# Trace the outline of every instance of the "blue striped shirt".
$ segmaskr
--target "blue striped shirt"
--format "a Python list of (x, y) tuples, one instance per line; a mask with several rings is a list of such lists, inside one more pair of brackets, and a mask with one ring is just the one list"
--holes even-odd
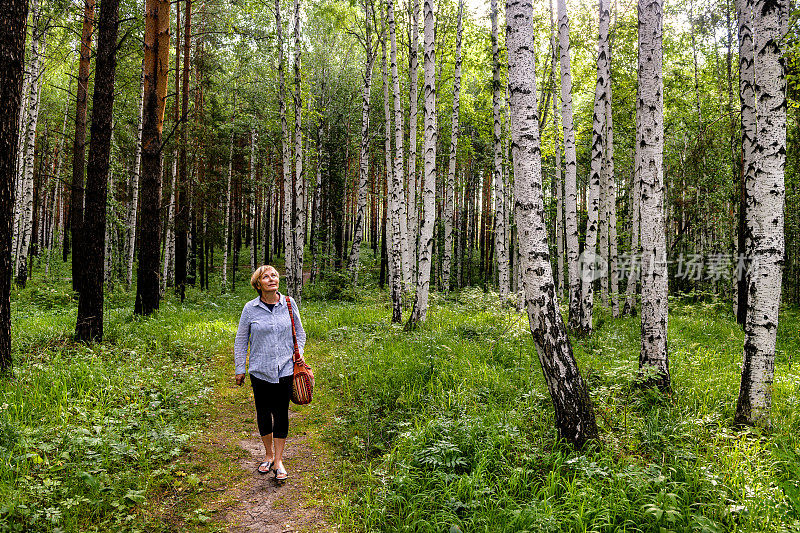
[[(260, 379), (276, 384), (280, 377), (293, 375), (293, 342), (290, 319), (285, 297), (279, 293), (279, 301), (271, 311), (258, 297), (244, 305), (240, 319), (234, 345), (235, 374), (245, 374), (248, 345), (249, 343), (249, 373)], [(303, 354), (306, 337), (298, 311), (297, 305), (292, 297), (291, 301), (299, 350)]]

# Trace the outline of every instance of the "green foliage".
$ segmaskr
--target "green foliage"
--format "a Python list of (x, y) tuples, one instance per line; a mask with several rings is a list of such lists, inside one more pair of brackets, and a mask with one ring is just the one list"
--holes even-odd
[[(671, 302), (670, 351), (674, 393), (670, 396), (637, 388), (638, 319), (613, 319), (605, 308), (596, 309), (603, 324), (592, 337), (572, 342), (590, 390), (601, 429), (601, 440), (584, 452), (573, 451), (556, 440), (549, 396), (527, 328), (527, 318), (502, 305), (493, 294), (471, 289), (453, 294), (449, 300), (437, 299), (422, 330), (409, 334), (386, 323), (387, 302), (328, 305), (324, 311), (306, 309), (314, 333), (329, 354), (317, 375), (342, 403), (327, 435), (342, 455), (353, 485), (337, 512), (344, 525), (364, 531), (780, 531), (800, 528), (798, 517), (800, 426), (797, 415), (797, 370), (786, 360), (778, 360), (774, 393), (774, 427), (769, 434), (735, 428), (732, 415), (738, 387), (742, 334), (728, 308), (703, 298)], [(798, 328), (797, 313), (785, 312), (778, 352), (798, 349), (797, 338), (785, 333)]]

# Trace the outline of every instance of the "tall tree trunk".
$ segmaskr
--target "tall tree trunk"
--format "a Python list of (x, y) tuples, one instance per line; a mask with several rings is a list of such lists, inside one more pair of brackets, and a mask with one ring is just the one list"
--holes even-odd
[(599, 256), (596, 260), (596, 249), (598, 233), (598, 223), (600, 208), (600, 196), (605, 153), (604, 133), (606, 126), (607, 83), (609, 70), (608, 61), (609, 0), (599, 0), (599, 31), (596, 85), (593, 118), (592, 150), (591, 167), (589, 179), (588, 216), (584, 251), (583, 255), (581, 297), (582, 301), (581, 314), (581, 331), (585, 336), (592, 333), (593, 285), (597, 276), (605, 274), (596, 272), (597, 265), (605, 259), (602, 255), (606, 252), (601, 249)]
[(286, 119), (286, 99), (284, 75), (283, 30), (280, 12), (280, 0), (275, 0), (275, 7), (276, 27), (278, 46), (279, 105), (280, 109), (282, 159), (283, 165), (282, 169), (283, 197), (283, 207), (282, 232), (284, 244), (284, 257), (285, 273), (287, 280), (287, 288), (291, 287), (291, 277), (293, 273), (292, 265), (294, 265), (293, 253), (294, 253), (292, 225), (293, 215), (291, 161), (288, 126)]
[(299, 0), (295, 0), (294, 39), (295, 48), (294, 67), (295, 88), (294, 95), (294, 106), (295, 170), (293, 188), (294, 209), (292, 215), (292, 245), (294, 249), (292, 255), (292, 274), (287, 281), (289, 290), (299, 308), (302, 300), (303, 274), (303, 264), (305, 237), (306, 202), (303, 166), (302, 123), (301, 61), (300, 7)]
[(455, 208), (455, 177), (459, 129), (459, 116), (461, 69), (462, 58), (461, 54), (462, 24), (464, 0), (459, 0), (457, 20), (456, 43), (456, 51), (453, 90), (453, 107), (451, 123), (451, 137), (448, 168), (448, 173), (445, 192), (444, 205), (445, 230), (444, 237), (444, 249), (442, 263), (442, 284), (444, 293), (450, 291), (450, 276), (452, 264), (453, 246), (453, 232)]
[[(619, 286), (617, 228), (616, 201), (616, 181), (614, 167), (614, 147), (613, 132), (611, 78), (609, 74), (606, 109), (605, 156), (605, 165), (607, 177), (606, 183), (607, 189), (606, 194), (609, 232), (608, 267), (608, 276), (610, 280), (610, 290), (612, 313), (614, 317), (619, 317)], [(611, 57), (609, 48), (609, 66)]]
[(84, 265), (86, 269), (79, 300), (76, 327), (76, 338), (80, 341), (101, 341), (103, 336), (103, 295), (107, 186), (109, 172), (116, 62), (119, 0), (104, 0), (101, 4), (98, 21), (98, 36), (91, 130), (91, 142), (87, 166), (85, 219), (83, 224), (84, 242), (81, 252), (86, 254)]
[[(175, 286), (182, 302), (184, 301), (187, 276), (188, 235), (189, 227), (189, 182), (187, 158), (188, 132), (186, 121), (188, 114), (188, 99), (190, 67), (191, 27), (191, 13), (192, 7), (191, 0), (185, 0), (183, 62), (183, 78), (181, 96), (180, 138), (179, 161), (176, 188), (175, 246)], [(176, 107), (178, 100), (177, 80), (178, 72), (178, 47), (176, 43)]]
[(142, 141), (140, 234), (139, 259), (137, 273), (137, 291), (134, 314), (149, 315), (159, 307), (160, 230), (161, 226), (160, 206), (161, 202), (162, 147), (163, 124), (169, 65), (169, 48), (170, 2), (166, 0), (146, 0), (145, 40), (144, 44), (145, 58), (144, 63), (145, 93)]
[(144, 70), (142, 70), (139, 108), (139, 117), (136, 142), (134, 165), (130, 183), (130, 194), (131, 200), (127, 216), (127, 222), (128, 238), (126, 248), (126, 284), (130, 287), (133, 277), (133, 268), (136, 245), (138, 204), (141, 161), (142, 145), (142, 126), (144, 95)]
[(564, 210), (569, 280), (569, 328), (577, 331), (580, 327), (581, 303), (580, 293), (581, 289), (581, 274), (579, 264), (578, 224), (577, 215), (577, 180), (576, 175), (577, 167), (576, 150), (573, 121), (572, 98), (572, 89), (570, 57), (569, 21), (566, 9), (566, 0), (558, 0), (559, 40), (561, 75), (561, 93), (565, 164), (564, 185), (565, 206)]
[(258, 182), (256, 178), (256, 143), (257, 135), (255, 127), (251, 127), (250, 144), (250, 237), (250, 260), (251, 272), (257, 268), (256, 262), (258, 242), (258, 231), (259, 225), (257, 222), (257, 211), (256, 207), (258, 198), (257, 192), (258, 186)]
[(365, 26), (365, 38), (364, 43), (367, 60), (363, 80), (364, 84), (362, 92), (362, 126), (361, 131), (358, 198), (354, 225), (352, 245), (348, 267), (353, 284), (357, 284), (361, 243), (363, 239), (366, 216), (365, 211), (367, 199), (367, 192), (369, 176), (369, 146), (370, 138), (369, 131), (370, 101), (373, 66), (377, 51), (373, 47), (371, 38), (370, 17), (371, 17), (369, 0), (364, 0)]
[(387, 248), (387, 261), (390, 289), (392, 300), (392, 322), (397, 323), (401, 322), (402, 278), (402, 249), (400, 245), (400, 231), (398, 209), (399, 195), (403, 193), (397, 189), (399, 180), (396, 179), (391, 155), (391, 113), (389, 103), (388, 75), (386, 66), (387, 58), (385, 35), (382, 39), (383, 65), (384, 112), (384, 147), (387, 194), (387, 219), (384, 232), (384, 244)]
[(410, 287), (413, 270), (409, 242), (405, 196), (403, 192), (404, 160), (403, 145), (403, 114), (399, 83), (397, 60), (397, 49), (393, 0), (387, 0), (387, 16), (391, 48), (391, 72), (393, 88), (394, 102), (395, 152), (393, 179), (393, 194), (397, 194), (397, 200), (395, 204), (395, 209), (398, 217), (398, 241), (401, 251), (401, 269), (403, 286), (406, 290)]
[(19, 142), (19, 127), (24, 67), (25, 30), (28, 4), (27, 0), (9, 0), (0, 4), (0, 55), (3, 59), (4, 68), (0, 70), (0, 101), (4, 103), (0, 108), (0, 373), (4, 373), (12, 366), (10, 302), (12, 268), (11, 261), (12, 233), (14, 197), (14, 185)]
[(91, 44), (94, 27), (94, 16), (95, 0), (85, 0), (81, 42), (79, 53), (79, 64), (76, 94), (75, 133), (73, 141), (72, 178), (70, 200), (70, 226), (72, 241), (72, 282), (73, 290), (80, 292), (81, 288), (80, 283), (84, 270), (83, 261), (86, 255), (79, 251), (83, 249), (81, 239), (82, 235), (84, 192), (85, 153), (86, 133), (88, 83), (90, 71)]
[(224, 213), (224, 225), (222, 271), (222, 292), (225, 293), (228, 289), (228, 259), (230, 247), (229, 243), (231, 234), (231, 210), (232, 190), (234, 143), (236, 103), (234, 99), (234, 114), (231, 120), (231, 129), (229, 145), (229, 153), (226, 191)]
[(782, 44), (787, 33), (789, 6), (788, 0), (756, 0), (753, 5), (753, 31), (754, 41), (756, 110), (757, 136), (753, 178), (747, 182), (747, 221), (754, 271), (748, 280), (748, 306), (746, 319), (743, 368), (735, 419), (739, 423), (769, 426), (776, 342), (785, 244), (784, 239), (784, 219), (786, 144), (786, 82)]
[(166, 221), (166, 229), (163, 259), (163, 268), (160, 283), (160, 293), (162, 297), (166, 294), (166, 288), (171, 285), (175, 280), (175, 246), (176, 248), (175, 229), (176, 193), (177, 181), (177, 147), (173, 152), (173, 157), (170, 178), (170, 191)]
[(28, 70), (29, 83), (26, 101), (27, 105), (23, 112), (23, 136), (21, 140), (21, 163), (18, 169), (19, 194), (16, 199), (15, 222), (17, 240), (15, 248), (16, 268), (16, 284), (24, 287), (28, 277), (28, 255), (33, 234), (34, 212), (34, 173), (36, 134), (40, 104), (40, 97), (44, 66), (42, 60), (45, 50), (46, 24), (41, 15), (40, 3), (35, 0), (32, 7), (30, 60)]
[(556, 294), (560, 298), (564, 293), (564, 193), (563, 178), (561, 168), (561, 137), (558, 130), (558, 96), (555, 85), (558, 79), (557, 57), (559, 56), (557, 29), (554, 23), (553, 2), (550, 0), (550, 16), (552, 29), (551, 40), (553, 93), (552, 99), (553, 113), (553, 126), (555, 150), (555, 177), (556, 199), (556, 246), (558, 255), (556, 265), (557, 269), (555, 278)]
[(666, 254), (663, 161), (663, 118), (662, 37), (663, 33), (662, 14), (662, 0), (639, 0), (638, 8), (639, 24), (638, 36), (639, 44), (639, 94), (637, 138), (636, 148), (639, 167), (642, 264), (641, 354), (639, 360), (640, 371), (647, 385), (654, 385), (663, 390), (670, 389), (670, 380), (667, 345), (668, 299), (668, 287)]
[(502, 89), (500, 79), (500, 70), (498, 32), (498, 15), (497, 0), (491, 0), (492, 47), (493, 59), (493, 79), (492, 83), (493, 95), (493, 178), (495, 197), (495, 211), (494, 244), (496, 251), (500, 297), (504, 297), (509, 293), (510, 287), (509, 266), (507, 248), (507, 243), (505, 237), (505, 212), (504, 203), (505, 197), (503, 177), (501, 111)]
[(542, 190), (541, 155), (540, 151), (533, 46), (532, 6), (530, 0), (507, 0), (506, 8), (512, 143), (515, 184), (515, 218), (517, 222), (521, 267), (523, 273), (525, 298), (531, 330), (543, 372), (554, 404), (556, 425), (559, 437), (579, 447), (598, 436), (591, 402), (585, 382), (581, 378), (557, 304), (549, 256)]
[(407, 198), (407, 229), (409, 253), (408, 254), (409, 260), (415, 261), (406, 267), (411, 274), (412, 283), (416, 281), (417, 272), (416, 261), (413, 256), (417, 251), (419, 223), (417, 173), (416, 165), (417, 155), (418, 92), (418, 53), (419, 45), (418, 41), (419, 17), (419, 0), (413, 0), (413, 8), (410, 14), (411, 36), (409, 43), (409, 98), (410, 102), (409, 111), (409, 151), (406, 182), (408, 191)]
[[(757, 134), (754, 51), (752, 16), (752, 0), (736, 0), (738, 24), (739, 56), (739, 83), (741, 106), (741, 132), (742, 156), (740, 184), (739, 226), (737, 243), (740, 261), (752, 261), (752, 242), (749, 233), (747, 192), (754, 180)], [(745, 326), (747, 317), (749, 277), (746, 270), (736, 268), (739, 272), (737, 296), (737, 322)]]
[(418, 324), (425, 321), (428, 303), (433, 247), (433, 232), (436, 214), (435, 196), (436, 178), (436, 155), (437, 139), (436, 116), (436, 74), (434, 32), (434, 20), (432, 0), (424, 0), (423, 10), (424, 28), (424, 75), (425, 79), (424, 96), (424, 149), (423, 216), (421, 221), (417, 284), (413, 309), (406, 328), (411, 330)]

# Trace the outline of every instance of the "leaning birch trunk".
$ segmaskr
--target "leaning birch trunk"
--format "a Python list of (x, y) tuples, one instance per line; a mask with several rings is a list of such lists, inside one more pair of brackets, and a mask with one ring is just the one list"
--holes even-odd
[[(418, 50), (419, 0), (413, 0), (413, 9), (411, 15), (411, 37), (409, 47), (409, 97), (410, 101), (409, 112), (409, 151), (406, 181), (408, 185), (407, 218), (407, 231), (409, 242), (409, 257), (417, 252), (417, 239), (419, 227), (419, 218), (417, 192), (418, 194), (416, 161), (417, 157), (418, 87)], [(412, 283), (416, 280), (417, 272), (415, 268), (409, 268), (412, 276)]]
[(507, 0), (506, 9), (512, 144), (514, 169), (515, 217), (517, 224), (525, 300), (531, 330), (543, 372), (555, 409), (555, 422), (559, 437), (579, 447), (598, 436), (591, 402), (585, 382), (581, 378), (558, 306), (549, 258), (548, 234), (544, 218), (540, 148), (533, 47), (532, 6), (530, 0)]
[(387, 215), (388, 221), (385, 228), (389, 235), (384, 235), (384, 240), (387, 240), (387, 262), (392, 300), (392, 323), (401, 323), (402, 273), (402, 257), (399, 242), (399, 222), (397, 218), (397, 193), (391, 154), (391, 113), (389, 103), (389, 87), (386, 63), (387, 56), (384, 36), (382, 40), (383, 64), (384, 118), (384, 148), (387, 191)]
[(229, 162), (228, 166), (225, 205), (224, 232), (222, 250), (223, 254), (222, 265), (222, 293), (227, 292), (228, 250), (228, 242), (230, 237), (231, 199), (233, 164), (233, 158), (235, 118), (231, 119), (231, 128), (229, 148)]
[(283, 209), (282, 231), (284, 240), (284, 253), (285, 275), (287, 279), (287, 288), (291, 287), (293, 271), (291, 267), (294, 263), (293, 257), (294, 253), (293, 233), (291, 229), (292, 217), (292, 194), (291, 157), (288, 143), (289, 137), (286, 115), (286, 100), (284, 74), (284, 64), (282, 24), (280, 13), (280, 0), (275, 0), (275, 7), (276, 27), (278, 46), (278, 65), (279, 101), (281, 128), (282, 179), (284, 196)]
[(459, 108), (462, 59), (461, 55), (462, 23), (464, 0), (459, 0), (457, 20), (456, 43), (456, 52), (453, 87), (453, 107), (451, 123), (451, 137), (447, 178), (444, 202), (445, 231), (444, 238), (444, 247), (442, 263), (442, 286), (445, 293), (449, 292), (453, 249), (453, 234), (455, 178), (459, 129)]
[(301, 61), (300, 6), (299, 0), (295, 0), (294, 37), (295, 52), (294, 61), (294, 82), (295, 88), (294, 95), (294, 141), (295, 171), (292, 194), (295, 201), (295, 207), (292, 216), (293, 249), (292, 258), (292, 275), (289, 279), (289, 291), (299, 307), (302, 300), (303, 274), (303, 263), (305, 239), (305, 225), (306, 201), (303, 166), (302, 125)]
[[(749, 258), (752, 254), (752, 244), (747, 222), (749, 207), (746, 193), (749, 185), (754, 179), (757, 138), (756, 104), (755, 97), (755, 77), (752, 17), (752, 0), (736, 0), (738, 24), (739, 56), (739, 81), (741, 105), (742, 168), (743, 198), (739, 207), (744, 211), (740, 215), (745, 223), (739, 228), (743, 234), (740, 238), (741, 244), (739, 254)], [(746, 321), (748, 293), (747, 288), (749, 284), (747, 272), (741, 272), (738, 283), (737, 312), (737, 321), (744, 325)]]
[(31, 21), (32, 33), (30, 56), (30, 80), (29, 87), (28, 108), (25, 114), (24, 133), (22, 157), (22, 166), (19, 170), (21, 189), (17, 203), (18, 224), (16, 233), (18, 237), (16, 251), (16, 283), (24, 287), (28, 276), (28, 268), (27, 259), (32, 235), (34, 210), (33, 202), (34, 198), (34, 164), (36, 133), (40, 104), (41, 88), (43, 77), (42, 57), (45, 49), (45, 27), (41, 20), (38, 2)]
[(139, 183), (141, 158), (142, 138), (142, 118), (144, 99), (144, 76), (142, 71), (141, 82), (139, 112), (139, 118), (133, 172), (131, 176), (130, 185), (131, 202), (127, 214), (127, 222), (128, 238), (126, 248), (126, 284), (130, 287), (133, 277), (133, 267), (135, 251), (136, 235), (136, 227), (138, 207)]
[(753, 26), (756, 86), (757, 150), (753, 179), (747, 183), (747, 223), (751, 246), (753, 273), (748, 280), (748, 305), (745, 328), (744, 359), (735, 419), (739, 423), (769, 426), (777, 329), (778, 325), (784, 250), (784, 220), (786, 144), (786, 84), (782, 47), (787, 31), (789, 0), (755, 0), (753, 14)]
[(498, 15), (497, 0), (491, 0), (492, 47), (493, 59), (493, 79), (492, 83), (493, 93), (492, 101), (493, 105), (493, 178), (495, 198), (494, 235), (494, 242), (498, 273), (499, 293), (502, 299), (509, 294), (510, 288), (509, 267), (507, 245), (505, 237), (505, 215), (506, 211), (504, 205), (505, 195), (503, 175), (502, 139), (501, 126), (501, 109), (502, 91), (500, 79), (500, 69), (498, 35)]
[(636, 147), (639, 155), (641, 237), (642, 257), (641, 352), (639, 362), (640, 371), (647, 385), (654, 385), (663, 390), (670, 388), (670, 379), (667, 346), (668, 301), (667, 296), (668, 286), (666, 256), (663, 161), (663, 146), (662, 13), (662, 0), (639, 0), (639, 66), (638, 70), (639, 88), (638, 122)]
[(389, 29), (391, 50), (390, 48), (391, 73), (393, 88), (394, 103), (395, 153), (393, 179), (395, 180), (394, 189), (398, 195), (395, 206), (399, 222), (399, 244), (401, 248), (402, 260), (401, 268), (403, 285), (405, 290), (409, 289), (411, 285), (412, 262), (409, 244), (405, 196), (403, 190), (404, 161), (403, 144), (403, 115), (399, 84), (397, 61), (397, 49), (393, 0), (387, 0), (387, 17)]
[(423, 161), (424, 165), (423, 196), (423, 214), (420, 227), (420, 239), (416, 293), (412, 312), (406, 328), (411, 330), (420, 323), (425, 321), (428, 303), (433, 247), (433, 232), (436, 214), (435, 196), (436, 182), (436, 152), (437, 140), (436, 117), (436, 75), (434, 29), (434, 18), (432, 0), (424, 0), (423, 9), (424, 39), (424, 148)]
[(592, 332), (593, 288), (595, 277), (605, 274), (594, 269), (604, 260), (604, 249), (597, 254), (598, 227), (600, 207), (600, 195), (603, 170), (605, 117), (607, 94), (608, 57), (607, 53), (609, 20), (608, 11), (608, 0), (600, 0), (599, 32), (596, 85), (594, 107), (590, 173), (589, 177), (587, 210), (588, 217), (586, 229), (585, 245), (582, 264), (581, 309), (581, 333), (588, 336)]
[(353, 284), (357, 284), (361, 242), (363, 238), (365, 221), (366, 217), (365, 213), (369, 175), (369, 146), (370, 140), (369, 129), (370, 101), (373, 67), (376, 54), (372, 47), (371, 32), (369, 23), (370, 19), (369, 0), (364, 0), (365, 24), (365, 49), (367, 60), (365, 67), (364, 82), (362, 93), (362, 121), (360, 151), (360, 170), (357, 205), (353, 231), (353, 239), (348, 268)]
[[(608, 190), (606, 194), (608, 210), (609, 240), (608, 274), (610, 281), (611, 304), (613, 317), (619, 317), (619, 282), (618, 261), (616, 199), (616, 184), (614, 168), (614, 151), (612, 105), (611, 77), (609, 71), (606, 108), (606, 132), (605, 136), (606, 144), (605, 148), (607, 183)], [(611, 50), (609, 45), (609, 67), (611, 63)]]
[(581, 273), (579, 267), (579, 253), (577, 207), (577, 181), (576, 174), (577, 168), (572, 105), (572, 88), (570, 58), (569, 21), (566, 9), (566, 0), (557, 0), (559, 24), (558, 32), (560, 53), (562, 118), (565, 165), (564, 184), (565, 205), (564, 210), (569, 280), (569, 328), (577, 331), (580, 327), (580, 309)]

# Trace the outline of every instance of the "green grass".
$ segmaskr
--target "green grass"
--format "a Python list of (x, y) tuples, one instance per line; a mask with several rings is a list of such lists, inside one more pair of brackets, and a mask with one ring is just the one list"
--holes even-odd
[[(733, 416), (739, 381), (743, 334), (724, 304), (671, 302), (669, 341), (673, 392), (668, 396), (636, 388), (639, 318), (612, 319), (604, 308), (597, 311), (596, 333), (572, 343), (595, 405), (601, 438), (580, 453), (556, 441), (551, 404), (525, 318), (481, 290), (466, 290), (447, 299), (433, 293), (426, 325), (411, 333), (388, 323), (391, 308), (385, 294), (362, 288), (354, 291), (337, 278), (307, 289), (302, 321), (313, 345), (315, 372), (330, 420), (309, 420), (308, 432), (325, 425), (324, 441), (332, 450), (340, 470), (336, 517), (346, 531), (800, 531), (800, 372), (794, 359), (800, 351), (800, 312), (785, 309), (780, 321), (773, 406), (773, 427), (767, 431), (734, 427)], [(157, 508), (171, 488), (200, 482), (202, 464), (186, 475), (180, 460), (215, 409), (208, 401), (229, 357), (239, 312), (253, 291), (240, 278), (233, 296), (190, 290), (183, 306), (169, 296), (154, 318), (133, 317), (133, 293), (117, 287), (106, 294), (105, 342), (91, 346), (73, 343), (76, 304), (69, 289), (66, 266), (56, 261), (47, 282), (39, 272), (27, 288), (12, 295), (14, 373), (0, 382), (0, 531), (149, 531), (167, 528)], [(189, 508), (181, 527), (205, 528)]]

